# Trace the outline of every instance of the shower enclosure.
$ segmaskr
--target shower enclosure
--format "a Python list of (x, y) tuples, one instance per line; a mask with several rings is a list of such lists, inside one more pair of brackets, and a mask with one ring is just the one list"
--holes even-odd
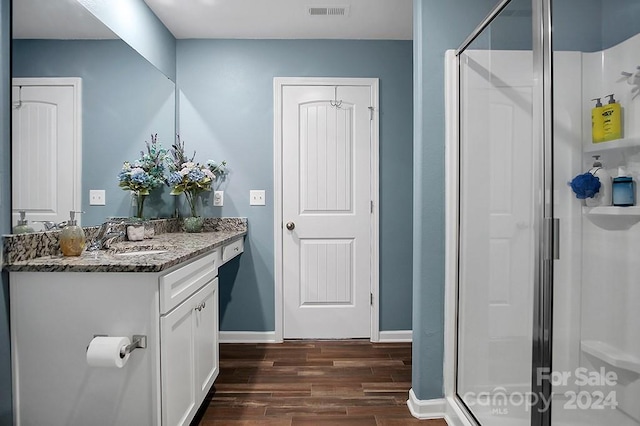
[[(450, 106), (455, 104), (448, 122), (455, 124), (449, 133), (449, 235), (453, 235), (449, 266), (454, 324), (452, 398), (463, 415), (453, 423), (489, 425), (640, 426), (640, 223), (640, 200), (631, 206), (611, 205), (601, 194), (613, 183), (604, 176), (595, 197), (577, 198), (580, 191), (568, 183), (589, 171), (597, 160), (610, 177), (632, 177), (637, 201), (640, 169), (640, 0), (503, 0), (456, 51), (448, 56)], [(592, 114), (597, 97), (605, 103), (611, 93), (621, 106), (622, 134), (606, 142), (593, 143)], [(595, 110), (596, 120), (610, 120), (602, 108)]]

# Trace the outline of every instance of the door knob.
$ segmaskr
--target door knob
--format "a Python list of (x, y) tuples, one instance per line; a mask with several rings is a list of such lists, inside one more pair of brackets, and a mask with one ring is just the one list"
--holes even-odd
[(295, 223), (293, 222), (287, 222), (286, 224), (286, 228), (291, 231), (295, 229)]

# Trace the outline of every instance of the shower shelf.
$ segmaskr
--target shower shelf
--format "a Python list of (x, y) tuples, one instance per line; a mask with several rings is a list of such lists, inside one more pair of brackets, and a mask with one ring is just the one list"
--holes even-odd
[(640, 138), (624, 138), (595, 144), (590, 142), (585, 144), (583, 149), (585, 153), (594, 153), (618, 149), (630, 148), (634, 147), (640, 149)]
[(602, 228), (612, 230), (621, 230), (628, 229), (640, 221), (640, 206), (630, 206), (626, 207), (612, 206), (607, 206), (589, 207), (583, 206), (582, 211), (592, 223)]
[(590, 340), (581, 341), (581, 348), (582, 352), (589, 354), (613, 366), (640, 374), (640, 359), (630, 354), (625, 353), (615, 347), (601, 341)]

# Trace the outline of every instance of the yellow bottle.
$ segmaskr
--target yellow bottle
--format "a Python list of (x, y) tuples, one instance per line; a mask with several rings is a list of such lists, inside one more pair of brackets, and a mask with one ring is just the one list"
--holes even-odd
[(596, 106), (592, 110), (592, 143), (599, 143), (604, 141), (604, 129), (602, 112), (603, 110), (603, 106), (601, 102), (601, 98), (596, 98), (591, 100), (596, 102)]
[(621, 105), (615, 101), (613, 93), (610, 95), (606, 95), (610, 98), (607, 105), (603, 107), (602, 111), (603, 123), (603, 141), (609, 141), (622, 138), (622, 112)]
[(81, 212), (70, 211), (70, 220), (60, 233), (59, 241), (60, 243), (60, 248), (64, 256), (80, 256), (85, 248), (86, 240), (85, 234), (82, 227), (78, 226), (74, 215)]

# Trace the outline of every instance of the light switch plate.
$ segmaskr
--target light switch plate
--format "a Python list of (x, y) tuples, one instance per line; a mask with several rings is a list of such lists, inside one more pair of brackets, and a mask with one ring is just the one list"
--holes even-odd
[(90, 190), (89, 199), (89, 205), (106, 205), (106, 191), (104, 190)]
[(224, 198), (224, 191), (214, 191), (213, 204), (213, 206), (223, 206)]
[(250, 205), (262, 206), (266, 205), (266, 201), (265, 190), (250, 190)]

